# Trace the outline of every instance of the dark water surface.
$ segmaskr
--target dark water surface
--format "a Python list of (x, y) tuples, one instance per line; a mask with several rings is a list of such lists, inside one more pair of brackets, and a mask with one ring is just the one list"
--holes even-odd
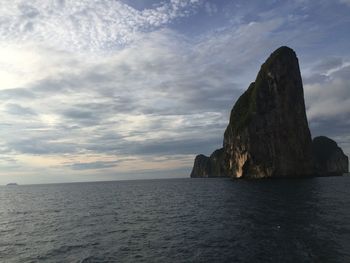
[(226, 179), (192, 179), (129, 181), (114, 182), (0, 187), (0, 262), (7, 262), (350, 262), (350, 177), (331, 177), (302, 179), (246, 181), (233, 181)]

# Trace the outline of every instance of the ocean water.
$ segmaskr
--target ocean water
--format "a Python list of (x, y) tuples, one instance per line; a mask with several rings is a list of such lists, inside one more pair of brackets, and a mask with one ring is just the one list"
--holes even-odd
[(350, 177), (329, 177), (325, 178), (285, 179), (251, 181), (223, 179), (186, 179), (131, 181), (0, 187), (0, 262), (350, 262)]

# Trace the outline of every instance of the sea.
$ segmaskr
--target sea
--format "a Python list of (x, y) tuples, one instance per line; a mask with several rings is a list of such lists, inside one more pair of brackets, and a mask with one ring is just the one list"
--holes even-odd
[(0, 262), (350, 262), (350, 176), (299, 179), (234, 180), (228, 179), (169, 179), (38, 185), (16, 186), (0, 186)]

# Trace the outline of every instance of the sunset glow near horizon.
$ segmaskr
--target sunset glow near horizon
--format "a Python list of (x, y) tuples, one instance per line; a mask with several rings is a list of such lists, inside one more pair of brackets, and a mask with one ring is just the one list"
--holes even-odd
[(0, 7), (0, 185), (15, 181), (19, 184), (132, 179), (188, 177), (196, 154), (200, 153), (209, 154), (222, 145), (222, 137), (229, 118), (229, 113), (235, 101), (255, 78), (260, 66), (272, 51), (284, 44), (292, 48), (297, 52), (303, 78), (307, 114), (312, 136), (325, 135), (333, 139), (350, 155), (350, 36), (350, 0), (227, 1), (189, 0), (156, 1), (68, 0), (4, 0)]

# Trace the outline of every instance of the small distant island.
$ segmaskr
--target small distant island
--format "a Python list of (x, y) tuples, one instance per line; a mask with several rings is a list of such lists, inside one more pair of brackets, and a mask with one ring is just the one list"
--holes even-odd
[(8, 183), (7, 186), (18, 186), (18, 184), (16, 183)]
[(235, 104), (231, 112), (229, 123), (224, 134), (223, 148), (214, 151), (210, 157), (201, 154), (196, 156), (191, 174), (191, 178), (212, 177), (257, 178), (292, 177), (341, 175), (349, 172), (349, 165), (348, 158), (336, 142), (324, 136), (317, 137), (312, 140), (306, 115), (302, 80), (299, 67), (298, 59), (295, 52), (289, 47), (283, 46), (274, 51), (261, 67), (256, 79), (240, 97)]

